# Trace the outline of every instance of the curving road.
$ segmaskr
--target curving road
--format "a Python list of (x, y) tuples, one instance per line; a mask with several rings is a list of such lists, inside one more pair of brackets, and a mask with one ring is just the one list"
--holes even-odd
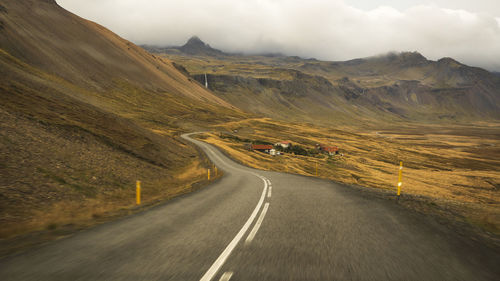
[(148, 211), (96, 227), (23, 254), (0, 260), (0, 280), (500, 280), (499, 252), (460, 235), (430, 218), (405, 209), (389, 201), (375, 198), (361, 192), (329, 181), (281, 173), (260, 171), (236, 164), (212, 146), (183, 135), (204, 150), (213, 162), (226, 173), (222, 179), (198, 191), (175, 199)]

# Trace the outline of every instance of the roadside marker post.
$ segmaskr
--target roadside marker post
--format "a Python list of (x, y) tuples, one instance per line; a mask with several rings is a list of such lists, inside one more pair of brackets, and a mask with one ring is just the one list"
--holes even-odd
[(140, 181), (136, 181), (136, 204), (139, 205), (140, 205), (141, 201), (141, 183)]
[(403, 163), (404, 162), (400, 161), (399, 174), (398, 178), (397, 191), (397, 200), (399, 200), (401, 192), (402, 181), (402, 177)]
[(210, 180), (210, 169), (208, 169), (207, 172), (207, 179)]

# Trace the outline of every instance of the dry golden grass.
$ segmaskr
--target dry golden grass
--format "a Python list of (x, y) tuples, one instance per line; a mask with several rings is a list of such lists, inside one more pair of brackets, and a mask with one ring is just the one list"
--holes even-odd
[[(138, 210), (135, 200), (135, 183), (131, 182), (130, 187), (123, 189), (121, 188), (109, 190), (105, 190), (93, 197), (86, 197), (80, 200), (66, 200), (48, 204), (42, 209), (34, 208), (30, 214), (29, 219), (18, 221), (12, 224), (6, 225), (0, 229), (0, 237), (7, 238), (28, 232), (48, 230), (52, 230), (69, 225), (76, 228), (83, 228), (93, 225), (102, 221), (106, 221), (114, 217), (132, 213)], [(165, 201), (176, 196), (190, 192), (197, 186), (207, 183), (207, 163), (201, 163), (197, 158), (185, 167), (179, 168), (179, 172), (172, 177), (164, 178), (150, 179), (146, 178), (141, 180), (141, 203), (140, 207), (148, 206)], [(211, 181), (217, 178), (212, 175)], [(223, 176), (219, 172), (218, 177)]]
[[(451, 126), (447, 128), (428, 126), (402, 127), (396, 130), (388, 129), (381, 132), (368, 131), (354, 133), (354, 128), (330, 129), (307, 125), (283, 123), (264, 118), (233, 122), (215, 128), (215, 133), (207, 134), (205, 140), (221, 148), (234, 158), (249, 166), (261, 169), (315, 176), (315, 163), (318, 163), (318, 176), (344, 183), (396, 191), (399, 161), (404, 161), (403, 180), (403, 193), (419, 196), (424, 196), (437, 204), (452, 204), (465, 219), (492, 232), (500, 233), (500, 171), (500, 153), (499, 126), (492, 125), (481, 127), (478, 132), (478, 126)], [(339, 145), (344, 156), (328, 157), (324, 155), (313, 157), (295, 155), (271, 156), (263, 153), (246, 151), (243, 144), (227, 138), (221, 139), (218, 132), (231, 132), (238, 129), (235, 135), (241, 138), (274, 142), (291, 139), (293, 143), (311, 148), (317, 143)]]

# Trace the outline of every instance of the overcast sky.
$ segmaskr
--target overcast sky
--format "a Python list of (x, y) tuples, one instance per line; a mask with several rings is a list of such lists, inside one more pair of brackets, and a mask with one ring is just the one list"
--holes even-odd
[(242, 1), (229, 0), (56, 0), (61, 6), (78, 15), (101, 24), (123, 37), (137, 44), (172, 45), (181, 45), (194, 34), (213, 47), (228, 52), (261, 53), (281, 53), (325, 60), (344, 60), (381, 54), (391, 51), (416, 51), (433, 60), (448, 56), (470, 65), (480, 66), (490, 70), (500, 71), (500, 0), (433, 0), (425, 1), (403, 0), (249, 0)]

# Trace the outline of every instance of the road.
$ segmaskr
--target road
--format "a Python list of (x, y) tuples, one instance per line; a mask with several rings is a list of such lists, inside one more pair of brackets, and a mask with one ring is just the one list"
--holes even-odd
[(459, 234), (430, 218), (406, 209), (391, 201), (372, 197), (357, 190), (328, 181), (296, 175), (255, 170), (239, 165), (208, 144), (191, 140), (205, 151), (210, 158), (226, 174), (223, 178), (200, 190), (180, 197), (147, 211), (95, 227), (22, 254), (0, 260), (0, 280), (402, 280), (499, 280), (499, 249), (492, 249)]

